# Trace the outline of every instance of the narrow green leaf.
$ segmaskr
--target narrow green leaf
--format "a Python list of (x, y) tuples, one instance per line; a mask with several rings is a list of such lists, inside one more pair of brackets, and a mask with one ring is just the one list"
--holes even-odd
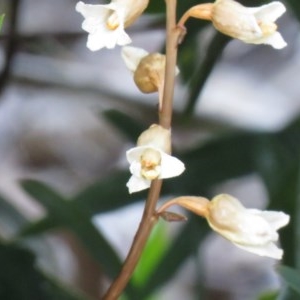
[(225, 47), (231, 39), (226, 36), (219, 33), (216, 33), (212, 39), (204, 57), (197, 71), (193, 76), (191, 83), (190, 90), (186, 106), (184, 110), (184, 114), (189, 117), (193, 112), (197, 102), (198, 97), (202, 90), (206, 81), (211, 73), (216, 63), (219, 59)]
[(122, 111), (114, 110), (108, 110), (103, 113), (103, 114), (106, 119), (110, 122), (122, 133), (131, 141), (135, 143), (138, 137), (145, 128), (145, 126), (140, 122), (139, 122), (126, 114), (121, 112)]
[(198, 248), (200, 243), (206, 235), (209, 229), (206, 223), (197, 216), (191, 215), (188, 222), (184, 226), (177, 236), (171, 244), (171, 245), (161, 258), (161, 259), (156, 269), (153, 271), (151, 276), (146, 284), (140, 291), (139, 299), (143, 299), (152, 294), (160, 287), (170, 280), (179, 268)]
[(63, 285), (48, 277), (37, 268), (34, 254), (28, 250), (27, 250), (16, 245), (9, 244), (0, 244), (0, 262), (1, 266), (0, 273), (0, 299), (18, 300), (22, 299), (65, 300), (88, 300), (87, 297), (78, 293), (73, 290), (72, 291)]
[(277, 270), (280, 275), (288, 286), (293, 289), (296, 293), (300, 295), (300, 273), (299, 271), (284, 265), (279, 265), (277, 268)]
[(137, 286), (141, 288), (145, 285), (147, 281), (152, 275), (152, 273), (159, 263), (161, 258), (166, 251), (170, 243), (167, 236), (166, 227), (166, 222), (159, 222), (154, 228), (149, 239), (138, 264), (133, 275), (132, 280), (133, 285)]
[(48, 212), (49, 216), (71, 230), (82, 242), (82, 243), (86, 248), (99, 263), (110, 277), (115, 277), (118, 273), (121, 267), (120, 261), (113, 249), (99, 231), (93, 225), (89, 213), (86, 212), (86, 208), (84, 205), (71, 201), (65, 199), (60, 195), (44, 184), (33, 180), (22, 181), (23, 189), (32, 196), (43, 205), (44, 205)]
[(180, 158), (185, 164), (186, 170), (179, 178), (172, 178), (164, 183), (163, 189), (164, 193), (179, 194), (193, 194), (197, 195), (204, 194), (207, 189), (218, 183), (228, 179), (246, 175), (255, 171), (254, 156), (257, 145), (260, 141), (261, 134), (246, 134), (239, 133), (216, 138), (204, 144), (197, 146), (192, 150), (176, 156)]
[(146, 198), (146, 191), (139, 193), (135, 193), (130, 195), (126, 186), (126, 182), (130, 179), (130, 175), (128, 171), (120, 171), (108, 176), (100, 182), (95, 183), (80, 192), (74, 197), (73, 201), (79, 204), (79, 205), (83, 204), (87, 208), (89, 213), (91, 216), (96, 214), (105, 212), (116, 209), (129, 204), (143, 200)]
[(63, 226), (62, 222), (56, 219), (46, 216), (46, 217), (33, 223), (30, 223), (22, 228), (18, 233), (18, 237), (24, 238), (30, 236), (36, 235), (43, 234), (50, 230)]
[(278, 298), (278, 296), (279, 292), (277, 291), (268, 291), (263, 293), (259, 296), (258, 300), (277, 300)]
[(0, 15), (0, 31), (2, 28), (5, 16), (5, 14), (1, 14), (3, 15)]
[(0, 225), (1, 229), (0, 232), (4, 234), (10, 234), (8, 235), (14, 234), (18, 231), (19, 231), (21, 227), (25, 226), (28, 222), (24, 216), (12, 205), (11, 205), (9, 201), (0, 196)]

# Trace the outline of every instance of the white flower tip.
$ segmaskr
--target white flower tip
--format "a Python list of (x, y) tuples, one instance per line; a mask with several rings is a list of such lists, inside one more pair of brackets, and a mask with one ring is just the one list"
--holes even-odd
[(85, 5), (82, 1), (80, 1), (76, 4), (75, 9), (77, 12), (82, 12), (83, 9)]
[(122, 48), (121, 55), (127, 67), (131, 72), (135, 72), (136, 69), (142, 58), (148, 55), (149, 53), (143, 49), (141, 48), (134, 47), (128, 46), (126, 46)]
[(180, 175), (185, 171), (185, 167), (184, 163), (177, 158), (173, 156), (167, 154), (163, 152), (161, 152), (161, 155), (162, 159), (161, 164), (162, 168), (161, 169), (161, 173), (159, 178), (168, 178), (175, 177)]
[(278, 19), (282, 14), (284, 14), (286, 12), (286, 8), (284, 4), (282, 2), (278, 1), (275, 1), (269, 4), (274, 6), (273, 7), (274, 13), (275, 11)]
[(263, 245), (245, 245), (237, 243), (234, 243), (236, 246), (246, 251), (260, 256), (267, 257), (279, 260), (281, 260), (284, 252), (283, 251), (283, 250), (277, 247), (275, 243), (270, 242), (270, 243)]
[(278, 49), (278, 50), (283, 48), (287, 46), (287, 44), (279, 32), (275, 32), (275, 33), (271, 35), (271, 36), (266, 39), (264, 43), (267, 44), (271, 45), (274, 49)]
[(139, 178), (133, 175), (133, 177), (132, 175), (126, 185), (130, 194), (141, 191), (150, 187), (151, 182), (142, 178)]

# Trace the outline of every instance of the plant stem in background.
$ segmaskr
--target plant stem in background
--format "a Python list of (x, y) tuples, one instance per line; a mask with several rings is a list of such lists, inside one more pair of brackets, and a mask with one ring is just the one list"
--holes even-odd
[[(151, 231), (157, 220), (156, 209), (156, 205), (159, 198), (162, 184), (162, 180), (154, 180), (151, 185), (145, 206), (143, 216), (127, 257), (119, 274), (106, 293), (103, 298), (103, 300), (113, 300), (117, 299), (125, 288), (131, 277), (139, 260), (151, 232)], [(177, 0), (166, 0), (167, 12), (167, 30), (166, 53), (166, 60), (165, 81), (163, 96), (163, 102), (159, 117), (159, 124), (168, 130), (171, 126), (173, 105), (173, 101), (175, 77), (175, 71), (176, 65), (178, 40), (181, 33), (181, 30), (176, 27), (176, 12)]]

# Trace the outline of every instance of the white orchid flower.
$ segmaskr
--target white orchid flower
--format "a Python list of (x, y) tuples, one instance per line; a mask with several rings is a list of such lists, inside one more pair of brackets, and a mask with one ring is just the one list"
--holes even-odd
[(246, 7), (233, 0), (216, 0), (212, 7), (211, 16), (211, 20), (215, 28), (221, 32), (232, 37), (240, 40), (246, 43), (257, 44), (268, 44), (277, 49), (283, 48), (287, 45), (281, 35), (277, 30), (277, 26), (274, 22), (287, 10), (281, 2), (275, 1), (268, 4), (253, 8)]
[(149, 188), (152, 180), (157, 179), (171, 178), (180, 175), (185, 169), (184, 164), (177, 158), (168, 154), (170, 147), (170, 130), (165, 129), (158, 125), (152, 125), (149, 129), (143, 132), (138, 139), (137, 147), (131, 149), (126, 152), (127, 159), (130, 164), (130, 171), (132, 175), (127, 184), (130, 193), (137, 192)]
[(105, 47), (109, 49), (113, 48), (117, 45), (124, 46), (132, 41), (124, 29), (133, 23), (142, 13), (148, 5), (149, 0), (112, 0), (108, 5), (98, 5), (86, 4), (80, 1), (76, 6), (76, 11), (82, 14), (85, 19), (82, 24), (82, 29), (89, 33), (87, 43), (87, 47), (92, 51), (96, 51)]
[(208, 207), (208, 211), (206, 217), (210, 227), (241, 249), (257, 254), (257, 255), (270, 257), (276, 259), (281, 259), (283, 254), (283, 250), (277, 247), (276, 243), (279, 238), (277, 231), (280, 228), (288, 224), (290, 218), (288, 215), (282, 212), (270, 211), (262, 211), (255, 209), (247, 209), (235, 198), (229, 195), (221, 194), (212, 199)]

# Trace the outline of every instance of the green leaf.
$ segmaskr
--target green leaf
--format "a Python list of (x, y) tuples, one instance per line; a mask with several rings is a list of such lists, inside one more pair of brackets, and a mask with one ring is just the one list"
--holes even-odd
[(22, 185), (26, 192), (32, 196), (44, 206), (47, 210), (50, 218), (58, 224), (63, 226), (69, 229), (76, 234), (77, 238), (81, 241), (83, 245), (89, 252), (99, 263), (104, 269), (107, 275), (114, 278), (118, 273), (121, 267), (120, 261), (113, 249), (97, 229), (92, 224), (90, 215), (87, 211), (84, 205), (73, 201), (67, 200), (44, 184), (43, 183), (31, 180), (22, 181)]
[(199, 244), (204, 238), (209, 230), (209, 229), (205, 221), (200, 219), (199, 216), (191, 215), (187, 223), (183, 227), (174, 240), (171, 245), (161, 258), (159, 263), (156, 268), (153, 272), (146, 285), (140, 291), (139, 299), (143, 299), (152, 294), (160, 287), (167, 283), (172, 277), (183, 263), (192, 255), (198, 251)]
[(268, 291), (263, 293), (259, 296), (258, 300), (277, 300), (278, 296), (278, 291)]
[(219, 60), (224, 49), (230, 40), (230, 38), (224, 35), (217, 32), (214, 37), (213, 37), (196, 73), (193, 76), (191, 82), (189, 94), (184, 112), (185, 116), (190, 116), (193, 112), (197, 102), (199, 95), (203, 88), (205, 83), (212, 71), (217, 61)]
[(292, 289), (298, 294), (300, 295), (300, 273), (299, 271), (284, 265), (279, 265), (277, 268), (277, 270), (280, 275), (288, 286)]
[(60, 221), (48, 216), (47, 216), (42, 219), (32, 223), (30, 223), (22, 228), (21, 229), (18, 234), (19, 237), (23, 237), (23, 238), (35, 235), (43, 234), (50, 230), (60, 227), (64, 226), (63, 225)]
[(140, 201), (146, 198), (146, 191), (139, 193), (135, 193), (130, 195), (126, 186), (126, 182), (130, 179), (130, 175), (128, 171), (121, 171), (106, 177), (106, 178), (100, 182), (95, 183), (80, 192), (74, 197), (73, 201), (80, 205), (84, 204), (88, 211), (91, 216), (96, 214), (105, 212), (119, 208), (127, 205), (132, 203)]
[(169, 245), (168, 237), (166, 230), (166, 222), (160, 222), (156, 224), (153, 230), (141, 257), (133, 275), (132, 280), (133, 285), (142, 288), (146, 284), (147, 280), (151, 277), (154, 270), (158, 265), (162, 256), (166, 251)]
[(184, 173), (180, 177), (168, 180), (164, 184), (163, 189), (164, 193), (169, 193), (178, 195), (187, 194), (203, 195), (208, 189), (216, 184), (228, 179), (246, 175), (255, 171), (255, 162), (254, 157), (257, 145), (260, 140), (260, 134), (250, 133), (245, 134), (239, 133), (217, 137), (212, 140), (195, 147), (194, 149), (177, 156), (185, 163), (186, 169)]
[(0, 299), (19, 300), (32, 300), (36, 299), (51, 300), (88, 300), (88, 298), (82, 295), (77, 294), (73, 289), (72, 293), (68, 288), (44, 275), (36, 266), (35, 257), (30, 251), (15, 245), (10, 245), (0, 244), (0, 262), (1, 266), (0, 273)]
[(131, 117), (117, 110), (108, 110), (103, 113), (103, 114), (106, 119), (110, 122), (122, 133), (131, 141), (135, 143), (140, 134), (145, 130), (145, 126), (140, 122), (139, 122)]
[(1, 14), (3, 15), (0, 15), (0, 31), (1, 29), (2, 28), (5, 16), (5, 14)]
[(0, 231), (3, 236), (12, 235), (13, 235), (28, 223), (28, 222), (24, 216), (12, 205), (11, 205), (9, 201), (0, 196)]

